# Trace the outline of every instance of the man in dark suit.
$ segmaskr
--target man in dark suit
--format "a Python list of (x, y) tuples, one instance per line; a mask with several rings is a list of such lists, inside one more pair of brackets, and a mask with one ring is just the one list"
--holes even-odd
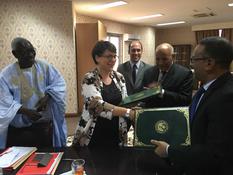
[(190, 109), (197, 104), (193, 113), (190, 113), (191, 121), (191, 146), (177, 145), (170, 145), (166, 142), (153, 140), (151, 142), (156, 146), (155, 153), (162, 157), (167, 157), (172, 162), (173, 166), (178, 168), (187, 175), (205, 175), (209, 174), (214, 175), (226, 175), (233, 174), (233, 141), (232, 137), (233, 127), (233, 77), (229, 71), (233, 56), (233, 46), (228, 40), (218, 37), (209, 37), (202, 40), (199, 45), (195, 48), (193, 56), (191, 59), (195, 72), (196, 78), (201, 81), (203, 85), (200, 89), (204, 89), (202, 94), (198, 100), (196, 100), (197, 95), (194, 96)]
[(191, 103), (192, 94), (193, 76), (191, 70), (180, 65), (173, 63), (173, 57), (174, 49), (169, 43), (164, 43), (157, 46), (156, 51), (156, 65), (145, 71), (143, 80), (143, 84), (145, 88), (150, 88), (158, 85), (162, 85), (162, 94), (154, 96), (146, 100), (146, 107), (150, 108), (153, 107), (168, 107), (183, 106), (187, 106)]
[(126, 81), (127, 92), (129, 96), (130, 95), (133, 94), (142, 90), (143, 88), (142, 82), (145, 70), (146, 70), (151, 66), (142, 61), (141, 62), (141, 57), (143, 50), (143, 48), (141, 42), (138, 40), (134, 40), (129, 43), (129, 47), (128, 52), (130, 56), (130, 61), (128, 61), (118, 66), (118, 72), (120, 72), (124, 77)]

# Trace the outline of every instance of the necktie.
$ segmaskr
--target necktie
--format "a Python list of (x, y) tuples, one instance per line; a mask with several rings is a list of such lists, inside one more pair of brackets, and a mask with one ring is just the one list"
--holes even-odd
[(158, 81), (160, 82), (164, 79), (166, 72), (167, 71), (161, 71), (161, 75), (159, 76), (159, 80)]
[(196, 112), (197, 106), (200, 99), (202, 95), (205, 91), (206, 90), (202, 87), (200, 88), (199, 89), (194, 96), (192, 100), (192, 102), (189, 108), (190, 120), (191, 121), (193, 120), (195, 112)]
[(166, 75), (166, 71), (162, 71), (162, 75), (161, 80), (164, 79), (165, 75)]
[(133, 66), (132, 77), (133, 83), (135, 83), (136, 79), (136, 73), (137, 65), (135, 63)]

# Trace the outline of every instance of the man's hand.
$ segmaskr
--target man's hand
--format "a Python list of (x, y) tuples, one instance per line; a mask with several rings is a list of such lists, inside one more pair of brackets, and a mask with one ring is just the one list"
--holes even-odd
[(147, 88), (152, 88), (161, 86), (162, 85), (158, 82), (153, 82), (149, 84), (148, 84)]
[(152, 141), (150, 142), (156, 146), (154, 152), (161, 157), (165, 158), (166, 157), (168, 156), (167, 150), (166, 150), (169, 145), (169, 144), (163, 141), (151, 140)]
[(35, 121), (39, 120), (42, 116), (38, 111), (37, 113), (37, 110), (30, 109), (22, 107), (18, 110), (18, 112), (16, 113), (26, 115), (31, 121)]
[(35, 107), (37, 110), (37, 112), (44, 111), (46, 110), (48, 103), (49, 99), (49, 95), (47, 94), (39, 100), (35, 106)]

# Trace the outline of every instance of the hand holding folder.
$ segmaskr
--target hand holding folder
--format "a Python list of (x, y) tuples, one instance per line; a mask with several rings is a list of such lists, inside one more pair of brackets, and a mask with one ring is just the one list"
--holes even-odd
[(140, 101), (152, 96), (161, 94), (162, 90), (161, 85), (157, 84), (156, 86), (146, 89), (132, 95), (125, 97), (120, 104), (121, 106), (130, 107), (136, 106), (136, 103), (140, 102)]

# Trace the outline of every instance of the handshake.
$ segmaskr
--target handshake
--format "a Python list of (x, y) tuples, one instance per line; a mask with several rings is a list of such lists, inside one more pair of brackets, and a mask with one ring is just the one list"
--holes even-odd
[(103, 101), (101, 97), (92, 97), (88, 103), (88, 107), (90, 114), (97, 116), (101, 114), (103, 112), (112, 112), (112, 115), (115, 116), (123, 116), (128, 117), (132, 120), (134, 120), (135, 116), (136, 109), (141, 109), (141, 107), (136, 106), (131, 108), (127, 108), (113, 105), (104, 101)]

